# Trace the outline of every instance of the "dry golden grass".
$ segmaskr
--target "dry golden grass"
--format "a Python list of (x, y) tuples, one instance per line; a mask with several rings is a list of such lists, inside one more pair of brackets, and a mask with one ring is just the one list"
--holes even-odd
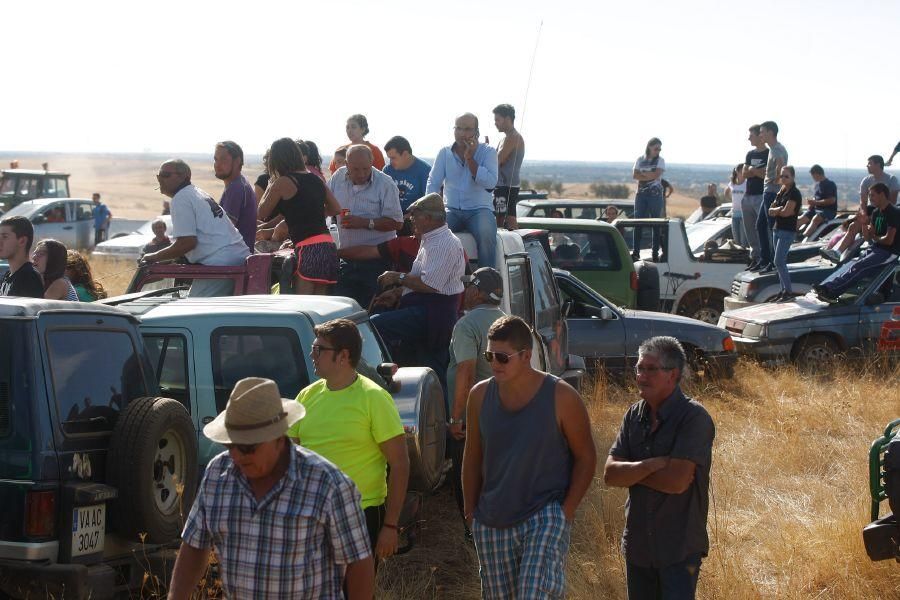
[[(860, 376), (848, 371), (823, 379), (801, 377), (794, 369), (769, 370), (742, 361), (734, 378), (716, 385), (688, 384), (685, 391), (703, 402), (718, 425), (713, 460), (709, 525), (711, 551), (703, 566), (698, 591), (698, 598), (743, 598), (851, 599), (900, 597), (900, 566), (891, 561), (872, 563), (865, 554), (860, 530), (869, 520), (867, 457), (869, 444), (892, 418), (900, 417), (900, 371), (896, 367)], [(425, 501), (426, 525), (418, 546), (409, 555), (391, 559), (378, 571), (379, 597), (392, 599), (435, 598), (464, 599), (479, 597), (475, 551), (465, 543), (451, 493), (445, 491)], [(625, 598), (624, 565), (618, 547), (624, 520), (625, 490), (604, 488), (600, 472), (578, 513), (568, 565), (568, 597), (576, 599)], [(600, 381), (586, 395), (602, 465), (626, 408), (636, 397), (636, 391)]]
[(136, 260), (130, 259), (121, 259), (102, 256), (87, 255), (95, 281), (101, 283), (109, 296), (124, 294), (137, 268)]

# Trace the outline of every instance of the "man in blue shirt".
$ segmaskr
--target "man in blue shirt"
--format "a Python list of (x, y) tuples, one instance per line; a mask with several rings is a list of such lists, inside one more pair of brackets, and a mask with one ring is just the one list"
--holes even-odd
[[(407, 212), (411, 204), (425, 195), (425, 190), (431, 166), (427, 163), (413, 155), (410, 143), (407, 139), (401, 136), (393, 136), (384, 146), (385, 153), (390, 163), (384, 167), (383, 172), (389, 175), (395, 182), (399, 190), (399, 198), (403, 214)], [(412, 235), (410, 221), (406, 218), (403, 228), (397, 235)]]
[(95, 240), (95, 245), (107, 239), (109, 226), (112, 216), (112, 214), (106, 205), (100, 202), (100, 193), (93, 193), (92, 198), (94, 205), (92, 211), (92, 215), (94, 220)]
[(456, 119), (453, 144), (440, 150), (428, 178), (426, 193), (440, 193), (442, 186), (444, 200), (447, 210), (447, 224), (453, 232), (469, 231), (476, 240), (479, 267), (494, 266), (497, 227), (491, 190), (496, 186), (498, 175), (498, 159), (496, 150), (488, 145), (479, 143), (478, 119), (474, 114), (466, 113)]

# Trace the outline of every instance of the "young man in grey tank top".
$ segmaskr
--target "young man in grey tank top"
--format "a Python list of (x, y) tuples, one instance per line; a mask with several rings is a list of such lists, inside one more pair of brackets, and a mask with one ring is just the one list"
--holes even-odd
[(479, 560), (482, 595), (485, 599), (531, 598), (565, 598), (565, 568), (571, 526), (575, 512), (594, 476), (596, 457), (587, 410), (578, 393), (566, 383), (531, 366), (532, 331), (520, 317), (506, 316), (495, 321), (489, 330), (486, 358), (494, 376), (475, 385), (468, 398), (466, 441), (463, 462), (463, 486), (465, 518), (471, 525)]
[(496, 129), (505, 135), (498, 145), (498, 180), (493, 192), (496, 218), (498, 227), (506, 227), (511, 230), (517, 229), (516, 207), (520, 188), (520, 170), (524, 158), (525, 144), (523, 136), (514, 127), (515, 113), (514, 107), (508, 104), (499, 104), (493, 111)]

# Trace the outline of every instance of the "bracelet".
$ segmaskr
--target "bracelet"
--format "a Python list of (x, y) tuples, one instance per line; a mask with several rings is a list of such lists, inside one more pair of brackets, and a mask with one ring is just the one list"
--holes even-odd
[(399, 527), (396, 525), (391, 524), (384, 522), (386, 523), (382, 523), (382, 526), (397, 531), (399, 531)]

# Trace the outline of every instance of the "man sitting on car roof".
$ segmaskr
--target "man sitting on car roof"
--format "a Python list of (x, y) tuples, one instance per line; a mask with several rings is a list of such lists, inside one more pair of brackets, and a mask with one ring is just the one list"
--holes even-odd
[(388, 307), (396, 305), (398, 309), (373, 315), (371, 321), (394, 352), (402, 347), (406, 352), (424, 351), (425, 365), (433, 368), (444, 385), (448, 358), (448, 350), (452, 329), (457, 319), (460, 295), (463, 291), (462, 276), (465, 270), (466, 258), (460, 241), (448, 228), (443, 200), (439, 194), (431, 193), (413, 203), (410, 207), (413, 229), (421, 239), (421, 244), (409, 274), (388, 270), (380, 276), (378, 282), (382, 289), (391, 288), (376, 297), (375, 305)]
[(870, 252), (848, 264), (850, 268), (841, 268), (820, 284), (812, 286), (814, 291), (820, 299), (831, 302), (835, 301), (845, 291), (865, 275), (877, 270), (897, 260), (900, 255), (900, 210), (890, 202), (890, 189), (883, 183), (876, 183), (868, 189), (869, 200), (874, 207), (869, 217), (864, 209), (860, 209), (857, 220), (861, 225), (864, 238), (873, 244)]

